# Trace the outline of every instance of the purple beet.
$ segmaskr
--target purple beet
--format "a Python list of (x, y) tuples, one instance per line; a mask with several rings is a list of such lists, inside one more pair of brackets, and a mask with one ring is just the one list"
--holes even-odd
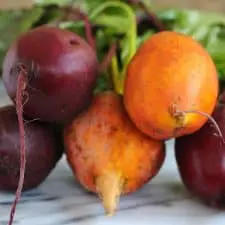
[(77, 35), (69, 31), (58, 28), (45, 25), (34, 29), (27, 32), (22, 35), (13, 43), (5, 57), (3, 65), (3, 80), (8, 94), (13, 101), (16, 102), (16, 95), (18, 83), (18, 77), (22, 66), (24, 71), (27, 72), (24, 83), (27, 101), (23, 109), (25, 115), (31, 118), (36, 118), (50, 122), (64, 122), (72, 119), (89, 105), (91, 101), (97, 78), (98, 66), (97, 57), (94, 51), (87, 42)]
[[(43, 122), (34, 121), (30, 122), (27, 122), (25, 126), (26, 132), (26, 168), (24, 181), (23, 190), (28, 190), (36, 187), (40, 185), (47, 177), (54, 168), (62, 155), (62, 150), (59, 146), (55, 130), (48, 124)], [(20, 163), (20, 141), (17, 116), (15, 106), (5, 106), (0, 109), (0, 189), (7, 191), (15, 191), (17, 188), (19, 179)]]
[[(175, 154), (178, 167), (181, 178), (187, 190), (202, 201), (210, 205), (218, 207), (225, 207), (225, 145), (224, 141), (218, 133), (211, 121), (210, 120), (199, 130), (191, 135), (181, 137), (176, 139), (175, 144)], [(217, 123), (220, 129), (222, 136), (225, 137), (225, 107), (224, 103), (220, 103), (216, 107), (212, 116)]]
[[(0, 190), (11, 191), (16, 190), (16, 196), (12, 206), (10, 214), (9, 225), (12, 224), (17, 203), (21, 195), (22, 190), (28, 190), (36, 187), (42, 183), (47, 177), (56, 165), (62, 155), (62, 150), (59, 138), (59, 132), (48, 123), (39, 121), (33, 121), (25, 123), (26, 136), (21, 140), (21, 128), (19, 127), (16, 109), (14, 106), (5, 106), (0, 108)], [(22, 145), (23, 150), (22, 155), (20, 150)], [(26, 151), (24, 150), (26, 145)]]

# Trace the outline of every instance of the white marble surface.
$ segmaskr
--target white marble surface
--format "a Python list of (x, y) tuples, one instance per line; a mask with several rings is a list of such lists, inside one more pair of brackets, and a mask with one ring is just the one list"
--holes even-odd
[[(173, 142), (167, 143), (167, 155), (165, 163), (160, 172), (151, 182), (142, 189), (132, 195), (121, 198), (117, 214), (113, 217), (108, 217), (104, 216), (104, 211), (97, 197), (87, 192), (76, 183), (69, 168), (66, 163), (64, 157), (60, 162), (55, 169), (43, 184), (34, 190), (24, 193), (16, 212), (14, 225), (109, 225), (131, 225), (135, 224), (144, 225), (210, 225), (220, 225), (225, 224), (225, 212), (206, 207), (190, 197), (186, 192), (180, 180), (174, 159)], [(11, 203), (15, 196), (7, 193), (0, 192), (0, 225), (7, 225)], [(7, 104), (8, 100), (0, 81), (0, 105)]]

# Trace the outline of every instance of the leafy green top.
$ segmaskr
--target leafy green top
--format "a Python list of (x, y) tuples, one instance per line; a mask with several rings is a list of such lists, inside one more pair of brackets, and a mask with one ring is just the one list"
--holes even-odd
[[(113, 56), (110, 67), (108, 69), (107, 73), (112, 75), (114, 86), (118, 93), (123, 93), (123, 83), (126, 72), (126, 68), (129, 62), (135, 53), (139, 45), (147, 38), (157, 31), (151, 25), (151, 20), (146, 28), (141, 21), (137, 20), (142, 18), (142, 11), (136, 6), (130, 4), (125, 1), (113, 0), (109, 1), (101, 0), (36, 0), (36, 3), (32, 9), (0, 12), (0, 65), (2, 65), (3, 58), (8, 48), (14, 39), (22, 33), (34, 27), (44, 24), (60, 20), (62, 14), (60, 10), (60, 6), (66, 6), (70, 5), (78, 8), (87, 15), (93, 27), (97, 28), (95, 31), (95, 35), (97, 50), (97, 55), (100, 61), (104, 58), (105, 54), (113, 43), (117, 42), (117, 53)], [(225, 52), (223, 48), (225, 45), (225, 16), (220, 14), (196, 10), (186, 9), (169, 8), (157, 10), (153, 10), (148, 0), (143, 0), (149, 9), (153, 11), (156, 15), (164, 24), (166, 29), (178, 31), (191, 36), (202, 44), (208, 51), (212, 57), (216, 65), (221, 82), (225, 81)], [(59, 26), (77, 33), (85, 38), (84, 21), (73, 21), (68, 19), (59, 22)], [(99, 78), (98, 90), (106, 88), (107, 81), (106, 76)]]

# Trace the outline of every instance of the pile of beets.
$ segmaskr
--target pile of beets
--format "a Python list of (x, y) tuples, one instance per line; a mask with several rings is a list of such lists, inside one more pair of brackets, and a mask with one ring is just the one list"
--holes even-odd
[[(13, 104), (5, 106), (0, 109), (0, 190), (16, 191), (16, 197), (11, 212), (9, 224), (12, 224), (14, 212), (22, 191), (37, 187), (45, 180), (62, 156), (63, 150), (61, 128), (68, 124), (91, 104), (93, 97), (93, 92), (96, 85), (99, 69), (99, 65), (95, 50), (81, 37), (69, 31), (48, 25), (44, 25), (27, 32), (20, 36), (12, 45), (6, 54), (3, 66), (3, 80), (6, 91), (11, 99)], [(202, 128), (193, 134), (180, 137), (175, 139), (175, 151), (178, 168), (185, 186), (196, 196), (210, 204), (220, 206), (225, 203), (225, 147), (224, 142), (210, 119)], [(225, 135), (225, 98), (221, 95), (212, 117), (218, 125), (222, 134)]]

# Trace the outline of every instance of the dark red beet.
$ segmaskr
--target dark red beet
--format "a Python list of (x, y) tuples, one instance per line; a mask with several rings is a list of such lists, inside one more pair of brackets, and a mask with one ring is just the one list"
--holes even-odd
[[(54, 129), (48, 124), (43, 122), (37, 121), (33, 121), (25, 123), (26, 135), (26, 166), (25, 177), (24, 181), (23, 190), (28, 190), (36, 187), (42, 183), (50, 173), (55, 166), (62, 155), (62, 149), (60, 149), (56, 138), (56, 133)], [(7, 106), (0, 108), (0, 189), (8, 191), (15, 191), (17, 188), (19, 179), (20, 163), (20, 144), (18, 124), (16, 111), (14, 106)]]
[(19, 200), (22, 190), (27, 190), (38, 186), (45, 180), (62, 156), (62, 149), (60, 143), (57, 139), (59, 135), (59, 131), (44, 122), (36, 121), (25, 123), (26, 137), (22, 141), (25, 150), (26, 145), (26, 149), (20, 156), (21, 140), (21, 128), (19, 128), (18, 119), (16, 109), (14, 106), (7, 106), (0, 108), (0, 189), (3, 190), (12, 191), (16, 190), (16, 196), (11, 209), (9, 224), (12, 224), (17, 203)]
[(23, 109), (25, 115), (31, 118), (36, 118), (50, 122), (64, 122), (73, 118), (88, 106), (92, 98), (92, 93), (96, 83), (98, 68), (98, 64), (96, 55), (92, 48), (80, 37), (69, 31), (45, 25), (34, 29), (24, 34), (14, 42), (6, 55), (3, 65), (3, 79), (7, 92), (12, 100), (15, 102), (16, 96), (18, 74), (16, 70), (18, 69), (18, 64), (22, 64), (28, 71), (27, 80), (28, 84), (25, 90), (28, 97), (28, 100)]
[[(175, 151), (176, 159), (180, 175), (183, 182), (188, 191), (206, 203), (218, 207), (225, 207), (225, 145), (222, 138), (219, 135), (213, 124), (209, 120), (200, 130), (191, 135), (181, 137), (176, 139), (175, 144)], [(212, 115), (219, 127), (223, 136), (225, 136), (225, 104), (221, 104), (217, 106)]]

